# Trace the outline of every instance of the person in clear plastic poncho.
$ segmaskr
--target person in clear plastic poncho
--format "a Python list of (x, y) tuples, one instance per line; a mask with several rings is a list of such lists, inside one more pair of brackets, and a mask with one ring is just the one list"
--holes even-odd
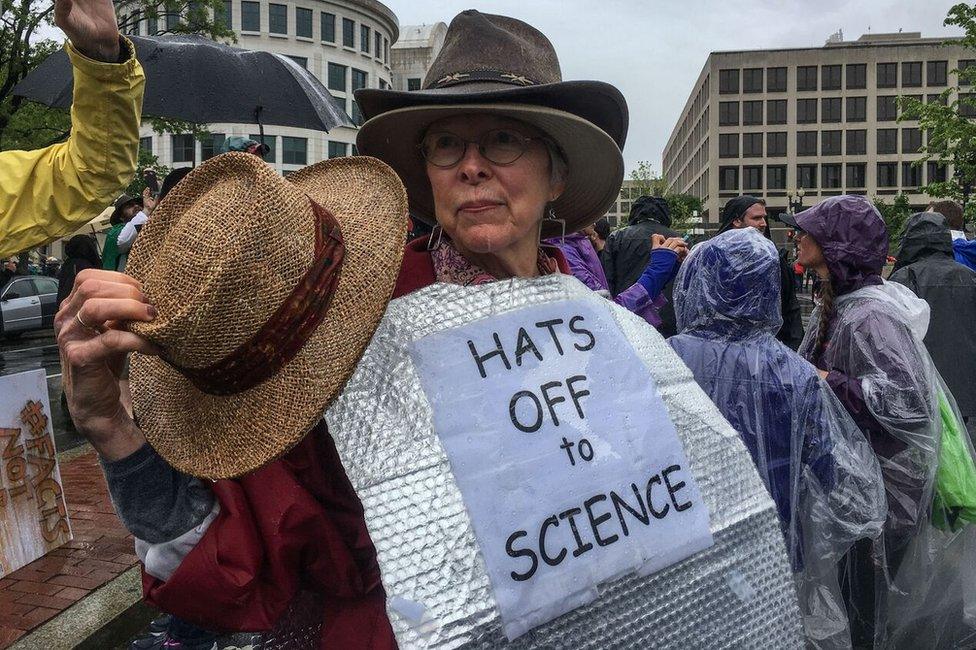
[(674, 295), (679, 334), (668, 340), (703, 388), (741, 436), (775, 502), (796, 577), (807, 638), (811, 647), (850, 648), (850, 636), (837, 575), (837, 564), (857, 539), (878, 536), (885, 518), (886, 507), (880, 470), (868, 443), (813, 366), (775, 338), (781, 326), (779, 262), (775, 246), (753, 228), (728, 231), (694, 248), (676, 280)]
[(888, 233), (880, 214), (866, 198), (858, 196), (833, 197), (795, 216), (782, 219), (799, 230), (799, 262), (819, 274), (823, 287), (819, 305), (814, 311), (799, 353), (812, 362), (865, 434), (880, 463), (889, 508), (881, 538), (859, 541), (841, 564), (841, 579), (855, 645), (900, 648), (951, 648), (976, 646), (976, 545), (974, 541), (974, 473), (972, 444), (960, 431), (961, 416), (923, 344), (929, 317), (928, 305), (901, 285), (885, 282), (880, 275), (888, 253)]

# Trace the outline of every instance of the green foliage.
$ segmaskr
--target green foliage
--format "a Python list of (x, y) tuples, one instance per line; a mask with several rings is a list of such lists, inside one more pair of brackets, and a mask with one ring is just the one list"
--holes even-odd
[(159, 164), (157, 156), (144, 149), (139, 149), (137, 169), (133, 180), (126, 189), (124, 193), (136, 196), (141, 196), (143, 191), (146, 187), (146, 183), (142, 175), (146, 169), (155, 169), (160, 185), (172, 169)]
[[(920, 165), (930, 160), (953, 163), (955, 174), (944, 182), (930, 183), (921, 190), (932, 197), (952, 198), (965, 206), (967, 219), (971, 221), (976, 217), (976, 205), (968, 201), (969, 195), (976, 180), (976, 122), (962, 114), (965, 108), (976, 113), (976, 96), (961, 91), (959, 86), (953, 86), (942, 92), (938, 101), (923, 102), (903, 95), (898, 101), (900, 110), (899, 120), (918, 120), (919, 128), (927, 135), (926, 142), (922, 149), (923, 157), (915, 164)], [(976, 51), (976, 5), (961, 3), (950, 8), (944, 24), (963, 28), (966, 34), (960, 39), (948, 41), (947, 45), (962, 46)], [(952, 71), (971, 86), (976, 84), (976, 66)]]
[(643, 195), (664, 197), (668, 204), (672, 220), (671, 228), (684, 235), (695, 226), (694, 219), (694, 211), (701, 215), (703, 210), (700, 198), (687, 194), (672, 193), (668, 188), (666, 181), (659, 175), (655, 173), (651, 164), (647, 161), (638, 161), (637, 168), (631, 174), (631, 181), (632, 195), (634, 199)]
[(891, 204), (887, 204), (882, 197), (875, 197), (873, 203), (880, 213), (887, 227), (889, 240), (889, 251), (895, 251), (899, 247), (905, 223), (911, 215), (911, 208), (907, 195), (898, 193)]

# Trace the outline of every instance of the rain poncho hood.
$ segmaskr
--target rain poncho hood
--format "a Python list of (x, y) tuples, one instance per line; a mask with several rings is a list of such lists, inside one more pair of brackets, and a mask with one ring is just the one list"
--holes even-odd
[[(881, 538), (870, 544), (859, 544), (845, 559), (842, 568), (854, 643), (897, 648), (924, 647), (928, 648), (971, 647), (976, 643), (976, 576), (973, 559), (976, 548), (973, 525), (951, 530), (932, 524), (950, 518), (945, 511), (934, 512), (937, 476), (944, 436), (943, 416), (961, 425), (961, 415), (922, 342), (929, 323), (929, 307), (906, 287), (879, 279), (835, 298), (827, 342), (822, 351), (814, 351), (823, 305), (816, 307), (799, 353), (830, 372), (826, 379), (865, 433), (881, 465), (889, 509)], [(877, 260), (878, 254), (851, 240), (852, 229), (834, 224), (813, 221), (820, 233), (843, 233), (844, 241), (832, 247), (833, 269), (866, 270), (851, 258), (861, 254)], [(971, 463), (973, 451), (968, 439), (956, 437), (953, 443), (961, 458)], [(866, 239), (885, 252), (888, 245), (877, 240), (878, 227), (870, 218), (860, 221), (869, 225)], [(826, 251), (831, 240), (817, 239)], [(835, 212), (835, 218), (843, 220), (843, 212)]]
[(633, 204), (630, 213), (628, 223), (631, 225), (647, 221), (654, 220), (667, 227), (671, 226), (672, 222), (669, 205), (664, 197), (640, 196)]
[(877, 460), (863, 435), (812, 365), (774, 338), (780, 324), (780, 277), (778, 256), (774, 245), (753, 227), (727, 231), (695, 247), (680, 270), (673, 295), (680, 333), (668, 341), (694, 374), (696, 380), (740, 435), (776, 505), (794, 570), (809, 647), (850, 648), (850, 638), (836, 566), (855, 541), (880, 535), (886, 509), (883, 485)]
[(896, 263), (893, 272), (927, 257), (934, 255), (953, 258), (952, 239), (943, 215), (937, 213), (921, 212), (913, 215), (907, 222), (904, 229)]
[(836, 295), (841, 295), (861, 287), (881, 283), (881, 273), (888, 254), (888, 235), (886, 226), (880, 214), (871, 202), (863, 196), (845, 195), (827, 199), (808, 209), (795, 215), (797, 225), (811, 236), (822, 248)]
[(732, 222), (736, 219), (742, 217), (745, 212), (752, 206), (758, 203), (763, 203), (762, 199), (753, 196), (743, 195), (729, 200), (724, 207), (720, 219), (719, 234), (732, 227)]

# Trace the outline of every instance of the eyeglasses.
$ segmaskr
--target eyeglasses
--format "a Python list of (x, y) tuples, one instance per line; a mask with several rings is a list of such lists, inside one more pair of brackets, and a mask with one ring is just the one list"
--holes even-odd
[(448, 132), (433, 132), (426, 135), (418, 146), (425, 160), (436, 167), (449, 168), (458, 164), (465, 155), (469, 144), (477, 145), (479, 153), (490, 162), (499, 165), (508, 165), (513, 163), (523, 155), (532, 141), (536, 140), (545, 141), (543, 137), (528, 137), (510, 129), (496, 129), (488, 131), (475, 141), (466, 140), (455, 134)]

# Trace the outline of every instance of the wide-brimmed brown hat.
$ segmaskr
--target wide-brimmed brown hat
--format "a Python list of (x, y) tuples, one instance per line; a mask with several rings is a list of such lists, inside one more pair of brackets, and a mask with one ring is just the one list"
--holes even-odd
[[(468, 10), (455, 17), (448, 28), (443, 46), (418, 91), (359, 89), (354, 95), (366, 120), (357, 136), (358, 151), (384, 160), (401, 176), (407, 188), (412, 215), (430, 223), (435, 223), (433, 197), (419, 143), (431, 122), (456, 115), (486, 113), (518, 119), (540, 129), (554, 141), (568, 162), (567, 191), (552, 204), (556, 217), (565, 221), (569, 233), (599, 220), (618, 196), (624, 172), (622, 153), (628, 126), (628, 108), (622, 94), (612, 85), (597, 81), (563, 81), (556, 52), (547, 37), (529, 24), (513, 18)], [(544, 236), (558, 235), (558, 227), (544, 221)]]
[(385, 310), (400, 266), (406, 229), (407, 194), (395, 173), (381, 161), (366, 157), (339, 158), (312, 165), (283, 178), (256, 156), (230, 152), (207, 161), (181, 181), (160, 204), (139, 235), (125, 271), (142, 282), (143, 291), (159, 313), (151, 323), (131, 322), (129, 328), (162, 348), (162, 358), (133, 354), (130, 377), (136, 418), (151, 445), (176, 469), (192, 475), (216, 479), (238, 476), (274, 459), (296, 444), (320, 418), (352, 372)]

